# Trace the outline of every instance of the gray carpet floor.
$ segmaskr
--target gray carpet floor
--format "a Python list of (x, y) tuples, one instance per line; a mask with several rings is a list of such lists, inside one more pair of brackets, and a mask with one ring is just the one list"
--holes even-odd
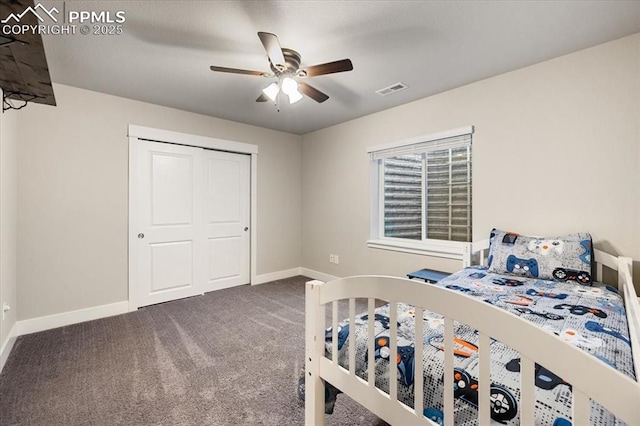
[[(19, 337), (0, 377), (0, 425), (304, 425), (304, 408), (296, 394), (297, 381), (303, 364), (304, 344), (304, 277), (295, 277), (257, 286), (243, 286), (140, 309), (135, 312)], [(339, 395), (334, 414), (326, 416), (327, 425), (387, 425), (375, 416), (344, 395)]]

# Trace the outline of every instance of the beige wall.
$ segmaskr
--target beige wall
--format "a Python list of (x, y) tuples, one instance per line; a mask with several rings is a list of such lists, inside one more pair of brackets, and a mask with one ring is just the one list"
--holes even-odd
[(61, 85), (54, 85), (58, 107), (31, 104), (17, 115), (20, 132), (18, 140), (19, 213), (18, 228), (18, 319), (22, 320), (127, 300), (128, 141), (127, 130), (129, 124), (152, 127), (255, 144), (259, 146), (258, 173), (258, 251), (257, 273), (262, 274), (297, 267), (301, 265), (301, 145), (299, 136), (274, 131)]
[[(17, 222), (17, 148), (15, 120), (19, 111), (9, 111), (0, 114), (0, 352), (7, 345), (12, 329), (16, 322), (17, 305), (16, 300), (16, 266)], [(1, 316), (2, 307), (6, 302), (12, 309), (7, 312), (3, 320)], [(7, 352), (0, 355), (8, 356)]]
[[(370, 162), (364, 150), (368, 146), (474, 124), (474, 190), (473, 199), (474, 240), (486, 239), (492, 227), (540, 235), (587, 231), (592, 234), (596, 246), (640, 260), (640, 33), (632, 36), (462, 87), (395, 108), (303, 136), (303, 266), (339, 276), (367, 273), (402, 274), (425, 266), (455, 271), (460, 263), (367, 248), (365, 242), (369, 236), (369, 182)], [(340, 255), (340, 265), (334, 265), (327, 261), (331, 252)]]

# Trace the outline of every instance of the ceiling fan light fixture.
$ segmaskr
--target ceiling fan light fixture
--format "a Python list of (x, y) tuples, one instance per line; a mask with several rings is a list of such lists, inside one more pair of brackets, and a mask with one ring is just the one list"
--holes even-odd
[(290, 93), (286, 94), (288, 95), (290, 104), (293, 104), (299, 101), (303, 98), (303, 95), (301, 94), (296, 90)]
[(282, 90), (285, 94), (289, 95), (293, 92), (297, 92), (298, 86), (298, 84), (293, 78), (289, 77), (285, 77), (282, 81)]
[(282, 90), (289, 98), (290, 104), (295, 103), (302, 99), (302, 94), (298, 90), (298, 84), (293, 78), (289, 77), (285, 77), (282, 81)]
[(279, 92), (280, 89), (277, 83), (274, 82), (268, 86), (264, 89), (263, 88), (263, 92), (272, 102), (276, 102), (277, 96)]
[(276, 78), (278, 82), (270, 84), (256, 100), (256, 102), (265, 102), (270, 99), (278, 107), (278, 97), (281, 91), (287, 95), (291, 104), (298, 102), (302, 97), (306, 96), (319, 103), (325, 102), (329, 96), (303, 81), (295, 80), (330, 74), (340, 73), (353, 70), (353, 65), (350, 59), (346, 59), (304, 67), (300, 70), (301, 56), (296, 50), (281, 47), (276, 34), (265, 32), (257, 32), (267, 54), (271, 72), (266, 72), (210, 65), (211, 71), (262, 77), (269, 78)]

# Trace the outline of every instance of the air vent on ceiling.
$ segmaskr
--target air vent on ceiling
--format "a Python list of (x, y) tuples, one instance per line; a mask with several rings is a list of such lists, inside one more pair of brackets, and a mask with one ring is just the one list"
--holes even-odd
[(375, 92), (376, 93), (382, 96), (386, 96), (391, 94), (405, 89), (409, 87), (401, 81), (390, 86), (380, 89)]

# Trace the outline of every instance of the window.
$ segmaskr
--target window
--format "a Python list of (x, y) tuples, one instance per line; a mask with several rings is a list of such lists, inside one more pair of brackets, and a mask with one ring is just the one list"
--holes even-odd
[(459, 259), (472, 238), (472, 153), (471, 146), (473, 127), (461, 129), (375, 147), (368, 149), (372, 162), (372, 214), (370, 247), (422, 253)]

